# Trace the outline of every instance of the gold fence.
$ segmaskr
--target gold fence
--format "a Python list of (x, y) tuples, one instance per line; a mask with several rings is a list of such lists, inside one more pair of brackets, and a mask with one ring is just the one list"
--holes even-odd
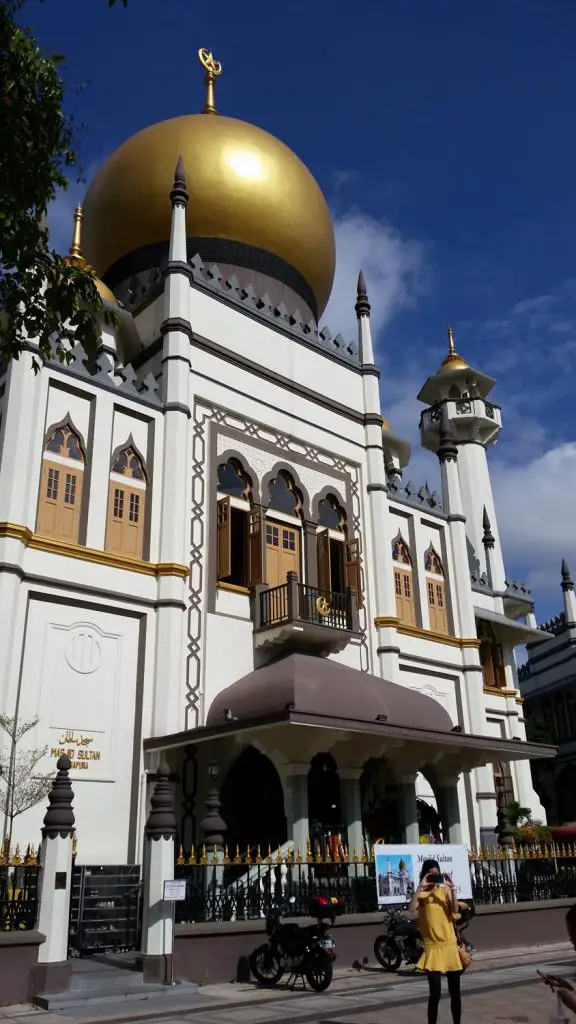
[[(40, 846), (36, 847), (35, 844), (28, 844), (23, 853), (20, 844), (17, 844), (12, 852), (7, 841), (0, 845), (0, 866), (7, 867), (5, 866), (17, 867), (24, 866), (39, 867)], [(72, 845), (72, 857), (76, 860), (77, 852), (77, 836), (74, 834)]]
[[(187, 855), (180, 845), (176, 863), (180, 865), (202, 866), (215, 864), (252, 866), (257, 865), (275, 866), (279, 865), (310, 864), (326, 865), (341, 864), (374, 864), (374, 845), (364, 845), (360, 854), (355, 846), (351, 851), (345, 844), (340, 844), (339, 850), (318, 849), (314, 853), (312, 841), (308, 838), (304, 853), (299, 846), (282, 854), (280, 850), (272, 852), (271, 847), (267, 846), (267, 852), (263, 853), (261, 845), (250, 846), (243, 854), (238, 846), (232, 856), (228, 846), (224, 846), (223, 857), (216, 849), (212, 850), (203, 845), (198, 852), (193, 848)], [(555, 860), (576, 858), (576, 843), (544, 843), (537, 845), (515, 845), (511, 848), (494, 847), (468, 850), (469, 863), (514, 860)], [(434, 844), (421, 844), (429, 846), (430, 858), (434, 858)]]

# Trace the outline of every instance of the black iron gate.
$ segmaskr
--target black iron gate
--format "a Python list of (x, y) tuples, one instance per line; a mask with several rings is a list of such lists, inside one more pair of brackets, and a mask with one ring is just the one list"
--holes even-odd
[(141, 872), (139, 866), (95, 866), (75, 865), (73, 869), (69, 937), (69, 956), (87, 956), (97, 952), (135, 950), (140, 948), (141, 922)]

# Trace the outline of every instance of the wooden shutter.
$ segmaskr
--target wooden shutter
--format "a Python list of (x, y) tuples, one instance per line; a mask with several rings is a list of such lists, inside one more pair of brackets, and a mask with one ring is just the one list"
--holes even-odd
[(248, 514), (248, 584), (251, 588), (264, 582), (264, 566), (265, 562), (264, 551), (265, 521), (264, 510), (263, 506), (254, 506)]
[(345, 542), (344, 548), (345, 560), (344, 568), (345, 584), (346, 589), (355, 588), (357, 596), (356, 603), (358, 608), (363, 607), (362, 581), (360, 550), (360, 543), (359, 539), (353, 539)]
[(37, 532), (41, 535), (73, 543), (78, 543), (83, 476), (82, 471), (65, 464), (53, 463), (45, 459), (43, 460), (37, 521)]
[(412, 573), (394, 568), (394, 575), (397, 616), (401, 622), (407, 625), (416, 625), (416, 619), (412, 579)]
[(217, 501), (217, 579), (226, 579), (231, 573), (231, 507), (230, 498), (226, 497)]
[(331, 589), (330, 545), (328, 529), (323, 529), (317, 536), (318, 574), (318, 584), (319, 588), (329, 590)]
[(37, 520), (37, 532), (41, 535), (53, 537), (57, 537), (58, 511), (58, 502), (60, 489), (62, 485), (62, 478), (64, 471), (64, 466), (57, 465), (43, 459), (40, 489), (40, 496)]

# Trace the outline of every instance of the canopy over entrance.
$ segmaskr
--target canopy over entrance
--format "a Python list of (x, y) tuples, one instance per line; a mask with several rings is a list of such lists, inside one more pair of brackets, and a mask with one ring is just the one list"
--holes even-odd
[(251, 672), (222, 691), (210, 706), (205, 727), (163, 737), (148, 738), (143, 745), (148, 753), (230, 737), (249, 742), (258, 734), (260, 742), (282, 751), (287, 761), (300, 761), (320, 749), (333, 751), (339, 763), (364, 763), (369, 757), (390, 756), (404, 771), (417, 770), (424, 764), (431, 764), (444, 773), (466, 771), (491, 762), (555, 757), (556, 747), (463, 733), (440, 703), (411, 689), (325, 658), (294, 653)]

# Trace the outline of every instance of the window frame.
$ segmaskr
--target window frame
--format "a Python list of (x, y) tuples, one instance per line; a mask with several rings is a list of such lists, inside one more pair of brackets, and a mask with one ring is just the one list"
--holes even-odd
[[(35, 529), (38, 535), (70, 545), (81, 544), (80, 533), (82, 524), (87, 462), (85, 445), (81, 435), (68, 416), (64, 421), (49, 427), (45, 435), (41, 461)], [(75, 440), (79, 458), (67, 454), (61, 455), (61, 449), (68, 450), (68, 442), (71, 437)], [(49, 450), (49, 446), (59, 432), (63, 438), (58, 451)], [(72, 529), (66, 534), (62, 528), (65, 516), (70, 521), (68, 513), (72, 508)], [(51, 482), (50, 474), (57, 475), (55, 496), (48, 493)], [(54, 517), (55, 526), (51, 528), (46, 524), (49, 517)], [(68, 500), (72, 488), (74, 501)]]

